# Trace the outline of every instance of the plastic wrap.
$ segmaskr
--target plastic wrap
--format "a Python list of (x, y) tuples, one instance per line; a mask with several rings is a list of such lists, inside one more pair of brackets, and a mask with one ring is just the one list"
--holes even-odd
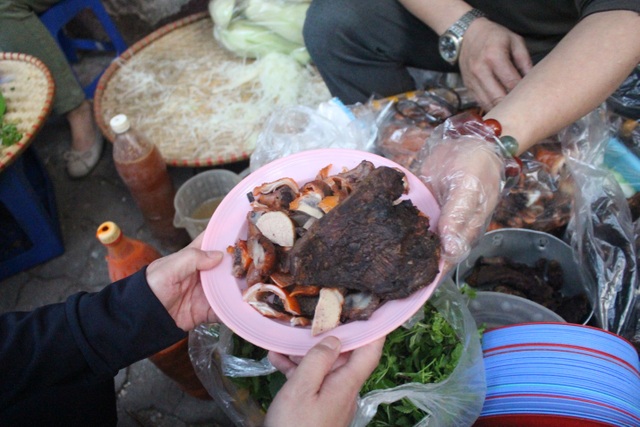
[(356, 414), (352, 423), (352, 427), (366, 426), (374, 416), (380, 404), (393, 402), (407, 398), (426, 414), (416, 426), (424, 427), (471, 426), (480, 414), (486, 393), (486, 384), (482, 351), (477, 327), (467, 307), (467, 302), (450, 278), (440, 284), (437, 291), (429, 301), (454, 328), (464, 347), (462, 354), (457, 366), (448, 378), (438, 383), (428, 384), (410, 383), (389, 389), (372, 391), (359, 400)]
[(296, 106), (276, 111), (270, 115), (257, 138), (256, 146), (250, 157), (250, 168), (252, 172), (271, 161), (302, 151), (321, 148), (342, 148), (355, 149), (363, 151), (374, 151), (375, 139), (377, 129), (375, 112), (362, 105), (347, 107), (336, 97), (326, 102), (322, 103), (315, 109), (303, 106)]
[(606, 116), (606, 108), (602, 107), (560, 132), (559, 137), (562, 143), (568, 165), (576, 185), (573, 214), (567, 228), (566, 238), (576, 250), (580, 262), (597, 285), (595, 314), (601, 328), (633, 340), (637, 326), (637, 301), (640, 288), (634, 229), (629, 206), (619, 184), (611, 172), (602, 166), (605, 149), (610, 137)]
[(608, 104), (613, 110), (622, 115), (636, 120), (640, 119), (640, 64), (633, 71), (608, 99)]
[[(437, 384), (407, 384), (393, 389), (376, 391), (364, 396), (358, 405), (358, 410), (352, 426), (364, 426), (374, 416), (378, 405), (383, 402), (391, 402), (406, 397), (411, 399), (425, 414), (431, 414), (419, 425), (430, 426), (470, 426), (480, 413), (486, 391), (482, 353), (477, 327), (466, 305), (466, 301), (451, 279), (447, 279), (440, 286), (430, 301), (434, 306), (452, 326), (463, 344), (463, 351), (457, 366), (447, 379)], [(232, 356), (232, 332), (223, 325), (200, 325), (190, 333), (189, 342), (191, 359), (199, 379), (217, 403), (237, 426), (260, 426), (265, 416), (259, 405), (230, 380), (229, 376), (246, 376), (269, 375), (275, 371), (267, 359), (257, 360), (244, 359)]]
[(575, 185), (566, 165), (565, 156), (562, 152), (560, 141), (555, 137), (535, 146), (521, 155), (523, 166), (518, 183), (513, 187), (500, 200), (494, 212), (488, 229), (489, 231), (502, 228), (525, 228), (560, 235), (564, 232), (564, 228), (571, 218), (574, 188)]
[(410, 92), (384, 100), (373, 101), (380, 108), (378, 136), (376, 140), (376, 149), (384, 156), (407, 168), (411, 165), (420, 150), (435, 128), (447, 118), (457, 113), (460, 105), (460, 98), (456, 92), (448, 89), (433, 89), (431, 90)]
[(467, 257), (472, 246), (483, 234), (502, 193), (514, 185), (520, 173), (520, 167), (516, 160), (501, 153), (492, 130), (483, 125), (479, 116), (470, 112), (465, 112), (449, 118), (435, 129), (418, 154), (410, 169), (428, 186), (441, 207), (441, 213), (438, 228), (443, 250), (442, 255), (448, 267), (452, 267)]
[(244, 427), (256, 427), (262, 425), (264, 418), (264, 412), (254, 399), (236, 386), (228, 377), (246, 377), (272, 374), (276, 370), (266, 358), (255, 360), (233, 356), (233, 333), (224, 324), (202, 324), (189, 333), (189, 354), (196, 373), (200, 381), (235, 426)]

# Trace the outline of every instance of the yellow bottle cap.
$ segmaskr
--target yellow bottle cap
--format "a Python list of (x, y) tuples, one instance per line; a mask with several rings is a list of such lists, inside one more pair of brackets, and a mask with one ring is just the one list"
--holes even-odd
[(101, 224), (97, 229), (96, 236), (102, 244), (108, 245), (117, 242), (120, 238), (122, 234), (120, 229), (118, 225), (111, 221), (106, 221)]

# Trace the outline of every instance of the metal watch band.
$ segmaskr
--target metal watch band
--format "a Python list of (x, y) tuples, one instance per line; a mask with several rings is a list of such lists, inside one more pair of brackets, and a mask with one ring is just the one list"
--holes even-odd
[(478, 18), (487, 16), (483, 12), (478, 9), (474, 8), (467, 12), (450, 27), (447, 31), (452, 33), (461, 38), (462, 38), (472, 21)]

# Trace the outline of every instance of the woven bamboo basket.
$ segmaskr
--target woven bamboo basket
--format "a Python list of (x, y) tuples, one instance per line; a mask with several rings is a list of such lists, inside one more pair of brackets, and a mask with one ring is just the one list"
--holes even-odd
[(4, 123), (12, 123), (16, 125), (18, 132), (22, 133), (22, 139), (9, 147), (0, 146), (0, 172), (6, 168), (26, 149), (43, 125), (51, 110), (55, 87), (52, 77), (47, 67), (38, 59), (32, 56), (20, 53), (0, 52), (0, 89), (6, 101), (7, 109), (4, 118)]
[[(95, 93), (94, 108), (96, 120), (104, 135), (113, 142), (114, 136), (108, 124), (112, 116), (122, 113), (128, 115), (132, 125), (158, 146), (166, 162), (171, 166), (199, 167), (220, 165), (248, 159), (255, 145), (255, 140), (263, 122), (272, 111), (266, 111), (257, 119), (231, 129), (224, 129), (225, 123), (221, 123), (214, 134), (203, 131), (201, 124), (210, 123), (217, 118), (221, 110), (232, 108), (240, 117), (253, 106), (252, 82), (227, 92), (224, 104), (212, 104), (210, 94), (227, 85), (228, 77), (215, 70), (223, 70), (227, 64), (249, 65), (254, 61), (237, 57), (220, 46), (213, 36), (213, 23), (208, 12), (201, 12), (164, 26), (132, 46), (111, 64), (100, 79)], [(306, 84), (310, 91), (325, 95), (319, 102), (329, 99), (329, 92), (316, 70), (309, 67), (313, 72), (306, 75)]]

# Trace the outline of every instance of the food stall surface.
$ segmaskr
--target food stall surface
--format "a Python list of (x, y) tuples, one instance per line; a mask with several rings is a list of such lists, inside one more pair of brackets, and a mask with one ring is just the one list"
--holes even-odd
[[(65, 301), (68, 296), (80, 291), (94, 292), (102, 289), (109, 281), (104, 248), (95, 236), (98, 226), (104, 221), (110, 220), (116, 222), (126, 234), (152, 244), (165, 254), (169, 253), (152, 236), (141, 214), (116, 171), (112, 159), (111, 144), (105, 144), (105, 150), (95, 170), (88, 176), (79, 180), (71, 180), (65, 172), (64, 152), (69, 148), (70, 135), (66, 120), (51, 116), (35, 139), (32, 146), (44, 164), (54, 187), (57, 202), (59, 222), (65, 249), (63, 254), (44, 263), (0, 281), (0, 312), (28, 310), (47, 304)], [(116, 378), (119, 426), (221, 426), (230, 425), (222, 410), (212, 401), (200, 400), (185, 393), (150, 361), (145, 359), (119, 372)], [(200, 170), (191, 168), (169, 168), (176, 188)]]

